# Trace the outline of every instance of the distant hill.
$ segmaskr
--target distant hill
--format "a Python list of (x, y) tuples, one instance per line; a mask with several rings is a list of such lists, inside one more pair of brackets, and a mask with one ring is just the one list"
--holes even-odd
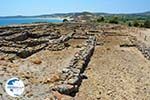
[(63, 18), (68, 17), (72, 18), (80, 16), (111, 16), (115, 15), (120, 16), (140, 16), (144, 17), (142, 16), (150, 17), (150, 11), (146, 11), (148, 12), (139, 13), (127, 14), (117, 14), (103, 13), (96, 13), (86, 12), (82, 12), (68, 13), (63, 13), (49, 14), (40, 15), (34, 16), (20, 16), (22, 15), (14, 16), (1, 16), (0, 18), (34, 18), (39, 17), (43, 18), (52, 17), (52, 18), (57, 17), (62, 17)]
[(150, 11), (146, 11), (148, 12), (138, 13), (135, 15), (139, 15), (150, 16)]
[(0, 18), (22, 18), (29, 17), (31, 16), (26, 16), (18, 15), (16, 16), (0, 16)]

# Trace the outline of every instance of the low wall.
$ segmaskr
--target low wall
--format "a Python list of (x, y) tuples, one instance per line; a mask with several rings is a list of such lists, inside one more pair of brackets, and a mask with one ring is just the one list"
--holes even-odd
[(86, 76), (82, 74), (85, 70), (87, 66), (94, 51), (94, 50), (96, 43), (96, 38), (94, 37), (89, 37), (89, 38), (84, 45), (85, 45), (80, 51), (76, 53), (70, 62), (69, 66), (68, 66), (62, 70), (61, 76), (61, 80), (59, 84), (53, 88), (54, 91), (58, 91), (59, 93), (72, 96), (75, 95), (78, 90), (81, 83), (84, 78), (86, 78)]

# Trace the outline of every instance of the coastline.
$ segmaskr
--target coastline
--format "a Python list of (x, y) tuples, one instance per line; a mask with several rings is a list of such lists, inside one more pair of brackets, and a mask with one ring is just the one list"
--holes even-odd
[[(4, 18), (0, 20), (0, 27), (8, 27), (21, 26), (36, 25), (40, 24), (53, 23), (61, 23), (63, 20), (63, 18), (49, 18), (51, 17), (47, 18), (38, 17), (26, 18), (20, 18), (22, 17), (18, 18), (20, 17), (16, 18), (15, 17), (13, 18)], [(8, 22), (3, 24), (4, 19), (5, 20), (8, 20)], [(18, 21), (21, 20), (20, 22)], [(1, 23), (2, 20), (2, 25)]]
[(11, 27), (22, 27), (29, 26), (40, 25), (44, 25), (48, 23), (25, 23), (23, 24), (12, 24), (8, 25), (0, 26), (0, 28)]
[(32, 17), (35, 19), (49, 19), (60, 20), (67, 19), (68, 20), (72, 20), (72, 18), (66, 17), (44, 17), (46, 18), (42, 17), (34, 17), (36, 18)]
[(1, 19), (22, 19), (20, 18), (29, 19), (47, 19), (60, 20), (67, 19), (68, 20), (72, 20), (72, 18), (66, 17), (12, 17), (10, 18), (0, 18)]

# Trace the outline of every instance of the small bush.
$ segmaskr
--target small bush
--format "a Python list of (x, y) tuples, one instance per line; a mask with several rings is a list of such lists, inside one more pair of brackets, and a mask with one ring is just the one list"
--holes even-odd
[(97, 19), (97, 22), (104, 22), (105, 20), (105, 18), (103, 17), (101, 17)]
[(114, 18), (110, 19), (109, 23), (118, 24), (119, 23), (118, 18), (119, 17), (112, 17)]
[(150, 20), (146, 20), (144, 23), (144, 27), (146, 28), (150, 28)]
[(140, 26), (139, 22), (136, 20), (134, 21), (133, 22), (133, 26), (138, 27)]
[(63, 19), (63, 22), (69, 22), (68, 19)]
[(129, 21), (128, 26), (130, 26), (131, 28), (132, 24), (131, 21), (130, 23)]

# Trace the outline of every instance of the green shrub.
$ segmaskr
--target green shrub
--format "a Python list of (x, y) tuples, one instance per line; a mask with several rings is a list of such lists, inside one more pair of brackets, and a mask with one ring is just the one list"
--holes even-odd
[(69, 22), (68, 19), (63, 19), (63, 22)]
[(145, 21), (143, 26), (146, 28), (150, 28), (150, 20), (147, 20)]
[(108, 21), (110, 22), (108, 23), (118, 24), (119, 23), (118, 18), (119, 17), (114, 17)]
[(132, 24), (131, 21), (130, 23), (129, 21), (128, 26), (130, 26), (131, 28)]
[(97, 22), (104, 22), (105, 20), (105, 18), (103, 17), (101, 17), (97, 19)]
[(138, 27), (140, 26), (139, 22), (136, 20), (134, 21), (133, 22), (133, 26)]

